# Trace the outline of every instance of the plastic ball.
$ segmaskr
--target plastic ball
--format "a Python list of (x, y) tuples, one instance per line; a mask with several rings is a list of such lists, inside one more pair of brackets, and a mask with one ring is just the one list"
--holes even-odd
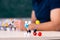
[(33, 35), (36, 36), (38, 34), (35, 32), (33, 32)]
[(27, 24), (25, 24), (25, 28), (28, 28), (29, 25)]
[(34, 29), (34, 32), (38, 31), (36, 30), (38, 29)]
[(28, 24), (31, 24), (31, 21), (28, 21)]
[(31, 30), (28, 30), (27, 33), (31, 33)]
[(42, 36), (42, 33), (40, 32), (38, 32), (38, 36)]
[(38, 20), (36, 20), (36, 24), (40, 24), (40, 21)]

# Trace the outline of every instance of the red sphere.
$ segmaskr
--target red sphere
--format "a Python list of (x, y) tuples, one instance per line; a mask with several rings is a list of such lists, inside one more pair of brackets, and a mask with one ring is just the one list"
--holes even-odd
[(36, 36), (37, 34), (38, 33), (34, 32), (33, 35)]
[(42, 36), (42, 33), (40, 32), (38, 32), (38, 36)]

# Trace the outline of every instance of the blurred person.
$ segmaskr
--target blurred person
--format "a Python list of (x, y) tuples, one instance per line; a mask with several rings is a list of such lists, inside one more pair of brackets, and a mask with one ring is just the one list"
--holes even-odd
[[(33, 6), (33, 9), (32, 9), (31, 21), (33, 22), (29, 25), (28, 29), (33, 30), (35, 27), (38, 26), (37, 30), (39, 30), (40, 31), (41, 30), (41, 31), (59, 31), (60, 30), (60, 0), (32, 0), (32, 6)], [(36, 20), (39, 20), (42, 23), (38, 25), (36, 25), (35, 22)], [(24, 22), (22, 20), (21, 23), (23, 23), (23, 25), (21, 25), (22, 27), (21, 30), (26, 30), (26, 28), (25, 29), (23, 25), (24, 25)], [(24, 28), (24, 29), (23, 28)]]

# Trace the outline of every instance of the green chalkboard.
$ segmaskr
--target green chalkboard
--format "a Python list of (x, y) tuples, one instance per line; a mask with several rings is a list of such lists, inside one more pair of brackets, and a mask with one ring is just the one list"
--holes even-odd
[(17, 18), (26, 17), (30, 17), (32, 9), (32, 0), (0, 0), (0, 18)]

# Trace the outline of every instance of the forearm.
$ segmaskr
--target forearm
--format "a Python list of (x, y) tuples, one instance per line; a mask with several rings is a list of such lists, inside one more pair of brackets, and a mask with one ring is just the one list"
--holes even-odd
[[(50, 11), (50, 20), (52, 21), (48, 22), (42, 23), (38, 25), (36, 26), (38, 26), (37, 30), (50, 31), (55, 31), (60, 30), (60, 8), (57, 8)], [(34, 23), (32, 23), (30, 27), (32, 27), (29, 29), (33, 29), (34, 28), (36, 24)], [(34, 18), (37, 18), (32, 15), (32, 18), (35, 23), (36, 19), (34, 21)]]
[(48, 31), (55, 31), (59, 30), (59, 27), (60, 25), (58, 25), (52, 22), (45, 22), (47, 23), (42, 23), (38, 25), (36, 26), (38, 26), (37, 30)]

